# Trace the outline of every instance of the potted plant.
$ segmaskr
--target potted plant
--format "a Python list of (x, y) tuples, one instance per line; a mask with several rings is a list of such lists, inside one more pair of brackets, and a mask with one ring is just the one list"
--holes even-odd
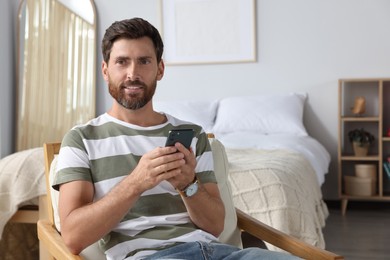
[(366, 156), (368, 153), (369, 145), (372, 144), (375, 139), (373, 135), (362, 128), (358, 129), (355, 129), (348, 132), (348, 136), (351, 143), (352, 142), (354, 150), (356, 156)]

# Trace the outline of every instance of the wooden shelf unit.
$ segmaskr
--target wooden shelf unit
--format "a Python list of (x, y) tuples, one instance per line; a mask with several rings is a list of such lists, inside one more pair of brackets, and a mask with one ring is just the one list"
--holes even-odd
[[(390, 201), (390, 178), (384, 169), (383, 164), (390, 156), (390, 136), (388, 136), (390, 125), (390, 78), (369, 78), (365, 79), (339, 79), (339, 117), (338, 140), (338, 181), (339, 185), (338, 190), (339, 196), (341, 200), (341, 211), (344, 216), (347, 208), (348, 200), (358, 200), (365, 201), (370, 200), (375, 201)], [(344, 176), (353, 176), (355, 164), (375, 164), (377, 169), (376, 176), (376, 193), (371, 196), (361, 196), (349, 195), (345, 193), (345, 189)], [(354, 155), (352, 145), (348, 138), (348, 132), (356, 128), (363, 128), (375, 136), (375, 142), (370, 146), (369, 155), (362, 157), (358, 157)], [(360, 116), (354, 115), (351, 109), (354, 105), (355, 98), (361, 96), (365, 97), (366, 103), (366, 112)]]

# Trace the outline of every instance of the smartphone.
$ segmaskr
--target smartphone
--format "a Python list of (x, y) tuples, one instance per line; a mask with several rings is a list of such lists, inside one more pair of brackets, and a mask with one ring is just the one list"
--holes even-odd
[(192, 129), (173, 129), (169, 131), (169, 133), (168, 138), (167, 138), (165, 146), (174, 146), (174, 144), (178, 142), (180, 143), (188, 149), (190, 148), (194, 134), (194, 130)]

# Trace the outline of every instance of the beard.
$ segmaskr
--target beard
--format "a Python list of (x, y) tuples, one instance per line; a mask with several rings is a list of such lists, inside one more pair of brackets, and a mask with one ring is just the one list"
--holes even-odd
[[(149, 86), (143, 82), (138, 80), (133, 81), (131, 80), (126, 81), (117, 86), (112, 82), (110, 77), (108, 83), (109, 91), (110, 95), (121, 105), (125, 108), (131, 110), (135, 110), (139, 109), (143, 107), (153, 98), (157, 84), (157, 79)], [(126, 87), (133, 87), (131, 86), (143, 88), (140, 93), (128, 94), (127, 95), (125, 91)]]

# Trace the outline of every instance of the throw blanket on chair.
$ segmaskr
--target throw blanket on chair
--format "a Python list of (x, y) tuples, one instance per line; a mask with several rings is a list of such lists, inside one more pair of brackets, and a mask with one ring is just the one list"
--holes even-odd
[[(226, 149), (227, 154), (230, 166), (229, 179), (232, 189), (233, 200), (236, 207), (242, 210), (258, 220), (308, 243), (321, 248), (325, 248), (325, 242), (323, 236), (322, 229), (325, 225), (325, 220), (329, 214), (326, 205), (322, 199), (322, 193), (315, 173), (309, 162), (300, 154), (286, 150), (263, 150), (247, 149), (243, 150), (233, 149)], [(270, 250), (281, 251), (281, 250), (268, 244), (266, 245)]]

